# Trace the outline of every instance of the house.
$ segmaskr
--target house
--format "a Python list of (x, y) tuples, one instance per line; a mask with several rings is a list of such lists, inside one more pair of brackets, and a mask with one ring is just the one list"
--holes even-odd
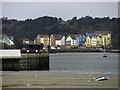
[(43, 43), (45, 47), (46, 46), (50, 45), (49, 35), (48, 37), (48, 35), (44, 35)]
[(35, 44), (40, 45), (42, 43), (45, 45), (43, 46), (48, 46), (49, 44), (49, 36), (47, 35), (38, 35), (35, 39), (35, 41), (34, 39)]
[(40, 45), (41, 44), (41, 40), (40, 35), (38, 35), (35, 40), (35, 44)]
[(6, 34), (1, 34), (0, 37), (0, 43), (5, 43), (10, 46), (15, 44), (14, 43), (9, 37), (8, 39), (8, 36)]
[(29, 39), (23, 39), (23, 44), (30, 44), (30, 43)]
[(61, 35), (55, 35), (56, 40), (55, 43), (56, 46), (65, 46), (65, 36)]
[(91, 45), (92, 47), (96, 47), (97, 43), (97, 39), (96, 36), (92, 36), (91, 41)]
[(86, 42), (85, 43), (86, 47), (91, 47), (91, 36), (86, 36)]
[(76, 35), (68, 35), (66, 38), (66, 46), (73, 46), (73, 45), (77, 46)]
[(99, 44), (103, 45), (108, 47), (111, 46), (111, 31), (95, 31), (94, 33), (100, 37), (98, 38)]
[(56, 44), (56, 37), (54, 35), (50, 35), (50, 44), (51, 46), (55, 46)]
[(83, 35), (79, 35), (77, 36), (76, 37), (76, 41), (78, 47), (79, 45), (79, 47), (84, 45), (85, 41), (85, 36)]

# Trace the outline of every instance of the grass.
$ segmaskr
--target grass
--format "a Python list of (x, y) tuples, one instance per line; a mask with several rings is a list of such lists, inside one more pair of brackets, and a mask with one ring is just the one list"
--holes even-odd
[(8, 87), (15, 87), (26, 86), (23, 84), (14, 84), (12, 85), (2, 85), (3, 88)]
[[(92, 86), (89, 84), (61, 84), (54, 83), (50, 84), (30, 84), (30, 86)], [(20, 84), (15, 84), (13, 85), (5, 85), (1, 86), (4, 88), (11, 87), (17, 87), (26, 86), (28, 85)], [(98, 86), (97, 84), (96, 86)]]

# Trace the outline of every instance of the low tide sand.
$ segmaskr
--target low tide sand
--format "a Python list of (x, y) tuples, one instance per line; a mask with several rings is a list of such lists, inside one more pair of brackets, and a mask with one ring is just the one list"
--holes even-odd
[[(116, 74), (105, 74), (101, 73), (97, 74), (85, 74), (69, 72), (61, 72), (57, 71), (59, 72), (42, 71), (26, 71), (14, 72), (10, 72), (4, 71), (1, 76), (2, 78), (2, 87), (5, 88), (9, 88), (7, 87), (12, 88), (118, 88), (118, 75)], [(105, 81), (91, 81), (91, 79), (97, 77), (102, 76), (105, 75), (109, 77), (109, 79)]]

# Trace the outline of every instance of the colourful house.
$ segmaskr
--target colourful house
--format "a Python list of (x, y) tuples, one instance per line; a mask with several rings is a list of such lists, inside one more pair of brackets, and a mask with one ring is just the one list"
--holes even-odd
[(86, 42), (85, 43), (86, 47), (91, 47), (91, 37), (89, 36), (86, 37)]
[(84, 45), (85, 41), (85, 36), (84, 35), (80, 35), (76, 37), (76, 42), (78, 47), (79, 45), (79, 47)]
[(55, 46), (56, 42), (56, 37), (54, 35), (50, 35), (50, 45)]
[(38, 35), (35, 40), (35, 42), (38, 46), (39, 45), (41, 44), (40, 35)]
[(111, 31), (97, 31), (93, 32), (97, 35), (98, 35), (97, 41), (98, 41), (97, 45), (105, 46), (109, 48), (111, 45)]
[(91, 46), (95, 48), (97, 44), (97, 40), (96, 36), (92, 36), (91, 41)]
[(49, 44), (49, 36), (48, 35), (44, 35), (44, 40), (43, 38), (44, 43), (43, 41), (44, 46), (48, 46)]
[(39, 44), (43, 43), (45, 45), (43, 46), (48, 46), (49, 44), (49, 36), (47, 35), (39, 35), (35, 38), (35, 42), (34, 40), (35, 44), (41, 45)]

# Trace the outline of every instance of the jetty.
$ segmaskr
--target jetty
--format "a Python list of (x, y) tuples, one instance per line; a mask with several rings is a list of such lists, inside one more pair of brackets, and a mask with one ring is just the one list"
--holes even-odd
[(49, 54), (31, 54), (27, 53), (25, 54), (21, 54), (20, 50), (0, 50), (0, 62), (2, 63), (1, 67), (2, 65), (1, 70), (4, 71), (19, 71), (34, 70), (49, 70)]

